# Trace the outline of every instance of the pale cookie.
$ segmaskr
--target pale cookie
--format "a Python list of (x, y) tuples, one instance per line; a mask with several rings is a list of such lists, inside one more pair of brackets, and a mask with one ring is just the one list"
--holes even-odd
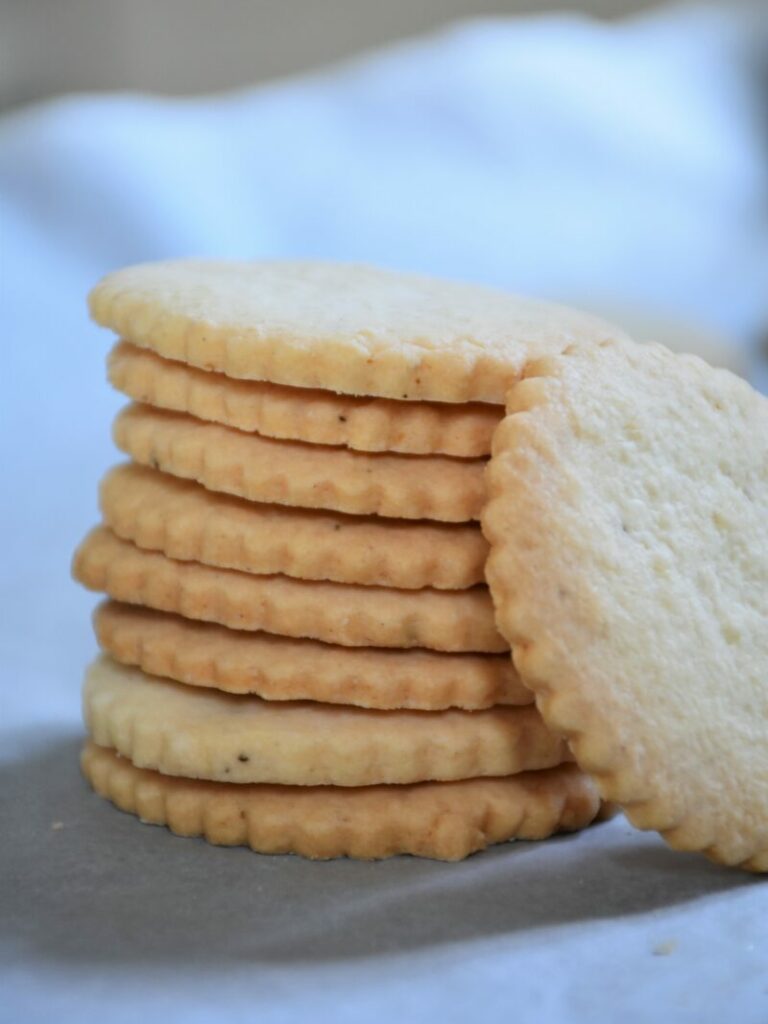
[(274, 438), (345, 447), (366, 452), (396, 452), (408, 454), (440, 454), (471, 459), (490, 455), (492, 434), (503, 414), (503, 406), (479, 403), (453, 404), (430, 402), (412, 402), (345, 396), (326, 391), (289, 387), (258, 381), (240, 381), (219, 373), (203, 371), (180, 362), (159, 358), (154, 352), (120, 341), (108, 357), (109, 379), (116, 388), (138, 402), (192, 415), (198, 418)]
[(675, 356), (664, 348), (618, 344), (575, 350), (534, 364), (509, 397), (509, 414), (495, 436), (484, 525), (492, 547), (487, 573), (496, 601), (499, 625), (512, 644), (516, 663), (548, 723), (569, 738), (579, 765), (595, 777), (603, 797), (620, 804), (637, 827), (659, 830), (674, 848), (702, 851), (719, 862), (768, 871), (768, 403), (741, 381), (694, 358)]
[(571, 759), (566, 743), (547, 729), (535, 707), (498, 707), (480, 711), (382, 711), (306, 702), (270, 702), (254, 696), (238, 696), (192, 687), (146, 675), (101, 656), (88, 670), (83, 689), (83, 711), (88, 729), (96, 744), (113, 747), (139, 767), (152, 768), (164, 774), (226, 782), (353, 786), (510, 775), (521, 771), (548, 768)]
[(347, 648), (311, 641), (256, 634), (189, 620), (140, 607), (108, 602), (101, 604), (94, 613), (94, 626), (100, 646), (116, 660), (183, 683), (243, 694), (252, 693), (269, 700), (310, 700), (382, 709), (440, 710), (451, 707), (477, 710), (497, 704), (524, 705), (533, 702), (531, 691), (522, 684), (508, 655), (446, 654), (416, 649)]
[(263, 854), (293, 853), (318, 860), (344, 856), (371, 861), (404, 853), (455, 862), (492, 844), (514, 839), (542, 840), (557, 832), (584, 829), (596, 818), (600, 802), (590, 779), (571, 764), (504, 778), (482, 778), (450, 782), (425, 782), (405, 786), (335, 787), (289, 787), (264, 784), (238, 785), (181, 779), (138, 768), (112, 751), (87, 742), (81, 756), (82, 771), (96, 792), (124, 811), (135, 814), (146, 824), (166, 825), (179, 836), (200, 836), (218, 845), (244, 845)]
[(486, 460), (462, 460), (441, 456), (415, 456), (359, 453), (346, 449), (276, 440), (146, 406), (129, 406), (116, 417), (113, 434), (116, 445), (134, 460), (182, 478), (194, 480), (211, 490), (223, 492), (254, 501), (301, 507), (328, 509), (354, 514), (458, 522), (478, 519), (485, 497), (483, 474)]
[(176, 261), (135, 266), (113, 273), (100, 282), (89, 296), (92, 317), (127, 340), (169, 358), (234, 377), (361, 395), (460, 403), (475, 401), (503, 404), (506, 392), (530, 358), (558, 351), (570, 343), (625, 336), (619, 329), (585, 313), (476, 286), (348, 264), (271, 261), (250, 263)]
[(345, 646), (422, 647), (440, 651), (494, 653), (509, 649), (496, 629), (491, 598), (486, 587), (450, 592), (428, 589), (413, 591), (297, 580), (284, 576), (257, 576), (230, 570), (215, 569), (192, 562), (175, 561), (120, 540), (105, 527), (97, 527), (87, 536), (74, 556), (73, 573), (80, 582), (115, 599), (243, 630), (263, 630), (283, 636), (306, 638)]
[(146, 549), (161, 551), (171, 558), (257, 574), (279, 573), (303, 579), (413, 589), (428, 587), (456, 590), (483, 583), (488, 546), (478, 526), (348, 516), (344, 514), (259, 504), (207, 490), (196, 484), (131, 463), (114, 468), (102, 482), (100, 494), (103, 519), (118, 536)]

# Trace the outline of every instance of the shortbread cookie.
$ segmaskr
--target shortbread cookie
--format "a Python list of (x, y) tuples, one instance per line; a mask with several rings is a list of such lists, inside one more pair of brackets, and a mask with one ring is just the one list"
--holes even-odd
[(192, 562), (175, 561), (157, 553), (145, 551), (117, 538), (107, 527), (97, 527), (87, 536), (74, 556), (73, 573), (80, 582), (115, 599), (244, 630), (262, 630), (280, 635), (313, 639), (345, 646), (422, 647), (435, 650), (497, 653), (509, 648), (496, 629), (491, 599), (486, 587), (447, 592), (430, 589), (412, 591), (297, 580), (284, 576), (257, 576), (230, 570), (215, 569)]
[(148, 767), (170, 775), (238, 783), (356, 786), (503, 775), (551, 767), (571, 758), (566, 743), (547, 729), (535, 707), (498, 707), (480, 711), (382, 711), (306, 702), (269, 702), (253, 696), (237, 696), (191, 687), (147, 675), (102, 656), (89, 668), (83, 688), (83, 709), (88, 729), (96, 744), (113, 747), (139, 767)]
[(478, 526), (349, 516), (344, 514), (259, 504), (207, 490), (197, 484), (129, 463), (113, 469), (102, 482), (100, 493), (103, 519), (119, 537), (172, 558), (257, 574), (279, 573), (303, 579), (413, 589), (432, 587), (439, 589), (464, 589), (483, 582), (487, 544)]
[(524, 705), (533, 702), (532, 692), (522, 684), (508, 655), (447, 654), (417, 649), (342, 648), (333, 645), (236, 630), (110, 601), (101, 604), (94, 613), (94, 626), (99, 643), (116, 661), (184, 683), (242, 694), (252, 693), (269, 700), (309, 700), (381, 709), (440, 710), (451, 707), (477, 710), (497, 704)]
[(637, 827), (659, 830), (673, 847), (704, 852), (716, 861), (768, 871), (768, 405), (742, 381), (693, 357), (679, 357), (662, 348), (618, 344), (576, 349), (530, 366), (527, 379), (512, 390), (506, 419), (495, 435), (484, 527), (492, 546), (487, 572), (496, 602), (500, 627), (512, 644), (517, 667), (535, 693), (546, 722), (569, 738), (579, 764), (594, 776), (604, 797), (619, 803)]
[(258, 381), (237, 380), (219, 373), (203, 371), (180, 362), (161, 358), (151, 351), (120, 341), (109, 354), (109, 377), (113, 386), (136, 401), (177, 412), (190, 414), (200, 419), (273, 438), (344, 447), (367, 452), (396, 452), (415, 455), (438, 454), (469, 458), (489, 456), (492, 435), (503, 414), (503, 406), (479, 403), (453, 404), (430, 402), (409, 402), (348, 396), (325, 391), (289, 387)]
[(233, 377), (361, 395), (460, 403), (475, 401), (503, 404), (506, 392), (530, 358), (558, 351), (570, 343), (623, 336), (618, 329), (584, 313), (476, 286), (346, 264), (277, 261), (252, 263), (179, 261), (134, 266), (109, 275), (90, 294), (90, 310), (95, 320), (130, 341), (164, 356)]
[(116, 417), (113, 433), (116, 445), (136, 461), (182, 478), (195, 480), (209, 489), (260, 502), (333, 510), (360, 515), (372, 514), (397, 518), (463, 522), (478, 519), (485, 496), (483, 474), (486, 460), (462, 460), (441, 456), (415, 456), (359, 453), (346, 449), (270, 439), (146, 406), (129, 406)]
[(264, 854), (294, 853), (318, 860), (346, 856), (370, 861), (405, 853), (455, 862), (491, 844), (513, 839), (539, 840), (561, 831), (576, 831), (589, 825), (598, 813), (599, 799), (591, 780), (572, 765), (562, 765), (545, 771), (527, 772), (504, 778), (481, 778), (450, 782), (425, 782), (405, 786), (337, 787), (288, 787), (264, 784), (238, 785), (181, 779), (138, 768), (112, 751), (87, 742), (81, 756), (82, 770), (95, 791), (124, 811), (135, 814), (145, 823), (168, 826), (179, 836), (204, 836), (209, 842), (222, 845), (244, 845)]

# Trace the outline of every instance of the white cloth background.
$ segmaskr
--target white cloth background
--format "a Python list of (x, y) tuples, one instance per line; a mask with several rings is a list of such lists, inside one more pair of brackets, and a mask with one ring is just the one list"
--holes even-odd
[(94, 600), (67, 579), (70, 551), (96, 516), (96, 482), (115, 457), (108, 426), (119, 401), (104, 384), (103, 357), (110, 340), (86, 321), (84, 294), (103, 272), (126, 263), (172, 256), (309, 256), (361, 260), (474, 279), (606, 310), (627, 308), (702, 325), (750, 350), (768, 321), (768, 238), (765, 149), (752, 62), (756, 24), (725, 10), (690, 8), (609, 27), (571, 16), (469, 23), (320, 74), (229, 96), (181, 100), (128, 96), (72, 97), (0, 119), (0, 219), (2, 223), (2, 538), (0, 780), (0, 945), (4, 951), (0, 1020), (155, 1020), (163, 1011), (195, 1022), (233, 1016), (270, 1021), (427, 1019), (546, 1021), (760, 1021), (768, 1020), (766, 891), (760, 883), (669, 851), (620, 822), (544, 847), (506, 847), (453, 867), (403, 859), (386, 865), (318, 864), (212, 849), (137, 825), (88, 794), (75, 770), (80, 676), (94, 648), (87, 617)]

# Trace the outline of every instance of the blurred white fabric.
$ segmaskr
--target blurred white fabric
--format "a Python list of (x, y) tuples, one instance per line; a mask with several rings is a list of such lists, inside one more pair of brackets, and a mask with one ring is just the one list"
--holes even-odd
[(6, 234), (19, 287), (65, 261), (72, 277), (59, 288), (78, 310), (83, 291), (103, 270), (129, 262), (189, 254), (230, 256), (301, 255), (363, 260), (475, 279), (589, 305), (622, 304), (685, 318), (744, 340), (766, 323), (763, 281), (768, 247), (766, 160), (758, 94), (750, 66), (751, 20), (737, 9), (682, 9), (621, 24), (603, 24), (576, 16), (468, 23), (318, 75), (219, 97), (175, 101), (129, 95), (63, 99), (6, 117), (0, 127), (0, 183)]
[[(569, 16), (469, 23), (323, 73), (228, 96), (180, 100), (130, 96), (72, 97), (22, 111), (0, 119), (0, 192), (4, 349), (2, 424), (4, 583), (0, 620), (3, 667), (0, 764), (23, 765), (28, 743), (79, 725), (79, 676), (94, 647), (87, 619), (94, 600), (68, 581), (71, 548), (96, 517), (96, 480), (116, 457), (109, 438), (109, 420), (119, 401), (104, 384), (103, 357), (110, 340), (86, 321), (85, 292), (104, 272), (127, 263), (174, 256), (301, 256), (359, 260), (483, 281), (606, 311), (625, 310), (700, 326), (748, 350), (768, 324), (768, 222), (765, 148), (752, 63), (752, 23), (733, 9), (690, 8), (609, 25)], [(642, 913), (595, 932), (589, 924), (561, 926), (526, 959), (497, 936), (468, 952), (461, 985), (442, 1001), (427, 948), (407, 990), (391, 984), (394, 967), (324, 976), (327, 992), (354, 991), (348, 1019), (387, 1019), (411, 1006), (454, 1020), (504, 1011), (519, 1021), (615, 1020), (646, 1021), (642, 989), (614, 991), (610, 1015), (590, 1015), (589, 995), (603, 992), (606, 962), (628, 978), (640, 942)], [(694, 943), (666, 981), (666, 1021), (732, 1019), (745, 1023), (766, 1019), (745, 951), (735, 957), (719, 921), (744, 922), (753, 942), (768, 909), (767, 896), (754, 889), (750, 904), (701, 898), (676, 911), (675, 928), (708, 936), (710, 954)], [(82, 1021), (97, 1017), (98, 996), (67, 973), (57, 978), (71, 1013)], [(308, 1008), (321, 968), (304, 972), (292, 1005), (284, 987), (268, 1019), (290, 1019), (289, 1006)], [(18, 974), (18, 997), (31, 1015), (40, 975), (37, 967)], [(583, 972), (543, 995), (538, 979), (563, 972), (569, 960)], [(247, 991), (233, 983), (224, 1009), (247, 1006)], [(537, 993), (543, 1015), (523, 1013), (524, 997)], [(708, 985), (704, 965), (717, 962), (717, 991)], [(651, 981), (646, 953), (639, 977)]]

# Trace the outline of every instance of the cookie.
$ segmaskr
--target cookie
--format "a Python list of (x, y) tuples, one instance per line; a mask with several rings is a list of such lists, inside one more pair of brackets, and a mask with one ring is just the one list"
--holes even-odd
[(603, 796), (620, 804), (636, 827), (658, 830), (674, 848), (701, 851), (718, 862), (768, 871), (768, 421), (768, 403), (744, 382), (693, 357), (679, 357), (660, 347), (616, 343), (592, 348), (577, 347), (560, 356), (535, 362), (509, 396), (508, 415), (495, 435), (483, 525), (492, 547), (487, 569), (501, 629), (513, 647), (516, 664), (548, 724), (568, 738), (580, 766), (593, 775)]
[(441, 710), (452, 707), (477, 710), (497, 704), (524, 705), (533, 702), (531, 691), (523, 685), (507, 655), (446, 654), (418, 649), (344, 648), (308, 640), (297, 640), (260, 633), (254, 634), (111, 601), (100, 604), (94, 614), (94, 626), (100, 646), (119, 662), (187, 684), (243, 694), (253, 693), (269, 700), (309, 700), (381, 709)]
[(344, 514), (259, 504), (207, 490), (196, 484), (138, 465), (126, 464), (113, 469), (101, 483), (100, 502), (105, 523), (121, 538), (176, 559), (258, 574), (279, 573), (302, 579), (413, 589), (428, 587), (456, 590), (483, 583), (487, 544), (478, 526), (348, 516)]
[(343, 447), (369, 452), (394, 452), (417, 455), (438, 454), (468, 458), (486, 457), (490, 454), (492, 434), (503, 415), (503, 407), (480, 403), (457, 404), (400, 401), (347, 396), (325, 391), (282, 386), (259, 381), (240, 381), (219, 373), (203, 371), (180, 362), (160, 358), (151, 351), (121, 341), (113, 348), (108, 361), (109, 380), (117, 389), (138, 402), (191, 415), (199, 419), (274, 438)]
[(181, 779), (138, 768), (112, 751), (88, 742), (81, 755), (82, 771), (96, 792), (124, 811), (137, 815), (143, 822), (167, 826), (179, 836), (204, 836), (209, 842), (222, 845), (244, 845), (264, 854), (294, 853), (318, 860), (344, 856), (373, 861), (403, 853), (455, 862), (491, 844), (513, 839), (540, 840), (560, 831), (576, 831), (589, 825), (597, 814), (599, 800), (591, 780), (571, 764), (502, 778), (481, 778), (451, 782), (428, 782), (402, 786), (340, 787), (290, 787), (264, 784), (238, 785)]
[(365, 396), (458, 403), (474, 401), (503, 404), (506, 393), (530, 358), (560, 350), (571, 343), (623, 336), (619, 329), (584, 313), (477, 286), (347, 264), (271, 261), (250, 263), (180, 261), (133, 266), (106, 276), (89, 295), (93, 319), (134, 344), (151, 349), (161, 356), (233, 377)]
[(147, 406), (130, 406), (117, 415), (112, 432), (116, 445), (136, 461), (182, 478), (194, 480), (211, 490), (223, 492), (257, 502), (333, 510), (346, 513), (463, 523), (479, 517), (485, 495), (483, 475), (486, 460), (462, 460), (441, 456), (414, 456), (360, 453), (345, 449), (270, 439)]
[(98, 745), (112, 747), (139, 767), (154, 769), (169, 775), (237, 783), (354, 786), (509, 775), (521, 771), (548, 768), (571, 759), (565, 742), (547, 729), (535, 707), (498, 707), (480, 711), (383, 711), (307, 702), (270, 702), (254, 696), (238, 696), (192, 687), (147, 675), (102, 656), (88, 670), (83, 689), (83, 712), (89, 732)]
[(120, 540), (106, 527), (97, 527), (87, 536), (74, 556), (73, 573), (80, 582), (115, 599), (243, 630), (262, 630), (284, 636), (314, 639), (345, 646), (420, 647), (443, 651), (493, 653), (509, 649), (496, 628), (491, 599), (486, 586), (460, 591), (419, 590), (413, 591), (296, 580), (285, 576), (257, 576), (230, 570), (213, 569), (194, 562), (175, 561)]

